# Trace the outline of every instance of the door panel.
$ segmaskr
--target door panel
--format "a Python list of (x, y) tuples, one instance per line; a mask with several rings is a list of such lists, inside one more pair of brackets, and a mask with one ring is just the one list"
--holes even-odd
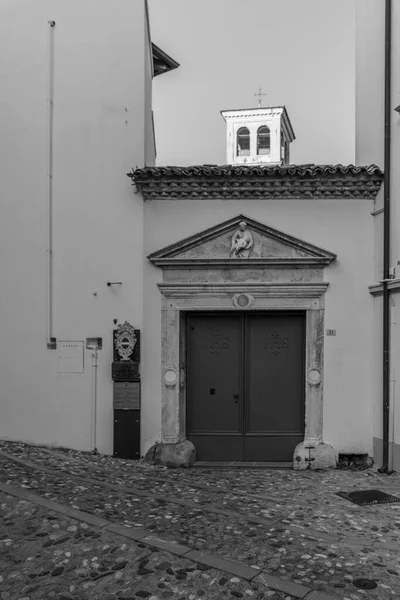
[(252, 315), (247, 320), (247, 363), (246, 368), (247, 378), (247, 406), (246, 433), (255, 433), (260, 432), (301, 434), (303, 430), (303, 395), (304, 391), (303, 340), (303, 320), (301, 316), (276, 316), (268, 317), (261, 315)]
[(241, 320), (237, 315), (221, 316), (190, 316), (188, 320), (188, 385), (187, 394), (190, 399), (188, 406), (188, 427), (189, 433), (239, 433), (241, 429), (241, 369), (240, 365), (241, 355), (240, 331)]

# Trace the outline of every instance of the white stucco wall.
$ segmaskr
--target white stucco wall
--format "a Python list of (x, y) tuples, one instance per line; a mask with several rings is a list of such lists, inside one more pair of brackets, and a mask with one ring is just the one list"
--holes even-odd
[[(325, 338), (324, 427), (324, 439), (335, 447), (338, 452), (372, 452), (373, 421), (372, 417), (373, 305), (373, 300), (367, 289), (373, 275), (373, 219), (370, 214), (374, 202), (363, 200), (291, 200), (201, 201), (160, 201), (146, 201), (144, 234), (145, 256), (163, 247), (242, 213), (277, 229), (336, 253), (338, 258), (325, 272), (325, 280), (330, 282), (326, 297), (325, 329), (336, 329), (336, 336)], [(156, 285), (162, 278), (162, 271), (145, 259), (144, 291), (146, 299), (144, 314), (145, 352), (145, 384), (142, 409), (145, 426), (145, 450), (160, 437), (161, 356), (160, 351), (161, 319), (161, 297)]]
[[(385, 19), (385, 3), (378, 0), (356, 0), (356, 156), (357, 164), (375, 163), (384, 168), (384, 119)], [(400, 85), (399, 60), (400, 4), (393, 0), (392, 5), (392, 52), (391, 137), (391, 235), (390, 266), (396, 267), (396, 277), (400, 278), (400, 240), (400, 209), (398, 199), (400, 192), (400, 174), (398, 167), (400, 152), (400, 117), (394, 110), (400, 103)], [(400, 371), (399, 321), (398, 308), (399, 301), (398, 292), (393, 292), (391, 300), (391, 353), (390, 370), (391, 386), (390, 393), (391, 411), (390, 440), (397, 444), (395, 469), (400, 470), (400, 394), (396, 379)], [(374, 297), (375, 306), (374, 341), (375, 356), (374, 365), (374, 436), (379, 440), (382, 436), (382, 295)], [(375, 216), (374, 280), (370, 282), (377, 284), (383, 275), (383, 212)], [(376, 201), (375, 210), (383, 206), (383, 188)]]
[[(1, 171), (0, 268), (3, 280), (0, 301), (0, 374), (0, 437), (91, 450), (91, 404), (92, 384), (91, 353), (85, 349), (84, 374), (57, 374), (58, 350), (47, 350), (46, 343), (46, 141), (47, 130), (48, 20), (55, 20), (54, 147), (54, 335), (59, 340), (84, 340), (90, 336), (103, 336), (103, 350), (99, 351), (98, 418), (97, 447), (102, 452), (112, 452), (112, 386), (111, 375), (113, 319), (128, 320), (142, 330), (143, 203), (141, 197), (135, 196), (126, 173), (135, 165), (142, 166), (145, 161), (145, 7), (142, 1), (72, 0), (10, 0), (3, 3), (0, 22), (0, 167)], [(122, 286), (107, 287), (108, 280), (124, 282)]]
[(391, 265), (396, 266), (396, 277), (400, 278), (400, 265), (397, 264), (400, 259), (400, 208), (399, 204), (400, 186), (400, 173), (398, 168), (400, 157), (400, 115), (394, 109), (400, 105), (400, 42), (399, 38), (400, 30), (400, 4), (393, 0), (392, 31), (392, 88), (391, 101), (392, 105), (391, 116), (391, 211), (390, 215), (391, 227)]
[(384, 25), (385, 2), (380, 0), (356, 0), (356, 83), (355, 87), (356, 109), (356, 163), (361, 165), (376, 164), (383, 169), (383, 132), (384, 98)]
[(151, 40), (150, 25), (148, 12), (146, 9), (144, 44), (144, 78), (143, 82), (145, 95), (144, 135), (145, 153), (145, 166), (154, 166), (156, 158), (156, 150), (152, 105), (152, 79), (154, 74), (153, 69), (153, 62), (151, 46)]

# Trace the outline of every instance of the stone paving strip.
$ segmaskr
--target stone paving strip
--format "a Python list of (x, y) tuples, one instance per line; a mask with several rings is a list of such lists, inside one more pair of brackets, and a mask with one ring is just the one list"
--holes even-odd
[[(159, 497), (161, 501), (196, 509), (201, 505), (203, 511), (218, 514), (227, 515), (233, 518), (248, 518), (261, 525), (270, 526), (279, 519), (274, 519), (274, 513), (276, 509), (272, 508), (268, 511), (263, 511), (261, 516), (247, 511), (250, 503), (243, 500), (235, 505), (236, 511), (230, 510), (227, 502), (221, 501), (219, 497), (210, 499), (211, 491), (199, 495), (194, 499), (190, 498), (196, 490), (187, 490), (175, 485), (154, 486), (144, 481), (135, 481), (132, 487), (123, 486), (118, 477), (111, 477), (106, 481), (92, 478), (85, 475), (78, 469), (71, 469), (64, 466), (62, 473), (84, 482), (102, 486), (115, 490), (116, 488), (120, 491), (146, 498)], [(7, 460), (17, 463), (26, 469), (25, 476), (29, 476), (29, 470), (33, 469), (56, 476), (60, 476), (60, 465), (50, 467), (10, 455), (0, 451), (0, 466)], [(209, 506), (212, 502), (224, 508)], [(184, 492), (188, 495), (188, 499), (181, 498)], [(4, 464), (3, 466), (4, 473), (6, 470)]]
[[(32, 460), (44, 460), (48, 466), (54, 466), (73, 473), (73, 463), (78, 464), (80, 469), (75, 469), (76, 473), (82, 473), (82, 466), (85, 472), (93, 474), (103, 479), (106, 473), (109, 479), (110, 471), (114, 472), (114, 464), (108, 456), (95, 455), (82, 453), (83, 460), (76, 457), (74, 451), (68, 451), (52, 450), (47, 448), (32, 446), (23, 454)], [(173, 477), (169, 478), (165, 476), (165, 468), (149, 467), (139, 461), (130, 461), (120, 460), (118, 471), (118, 483), (134, 483), (141, 482), (148, 484), (149, 480), (170, 485), (174, 483)], [(216, 483), (202, 483), (191, 481), (190, 486), (186, 491), (189, 493), (198, 489), (218, 493), (224, 493), (227, 489), (219, 485), (217, 479)], [(13, 449), (13, 445), (0, 442), (0, 447), (3, 446), (7, 453), (18, 456), (19, 445)], [(251, 494), (251, 498), (261, 499), (265, 502), (276, 502), (276, 498), (264, 495), (257, 495)], [(250, 496), (248, 490), (235, 490), (236, 495)], [(133, 473), (132, 466), (136, 467)]]
[(0, 587), (2, 600), (29, 600), (49, 598), (60, 600), (135, 600), (140, 597), (155, 600), (171, 598), (179, 600), (218, 600), (222, 598), (245, 598), (281, 600), (292, 600), (299, 598), (310, 600), (324, 600), (324, 596), (316, 596), (311, 590), (268, 575), (253, 569), (156, 539), (146, 532), (131, 530), (111, 524), (105, 520), (49, 501), (24, 490), (0, 484), (0, 501), (2, 520), (2, 529), (0, 535), (0, 558), (1, 564)]
[[(267, 502), (274, 502), (287, 498), (295, 493), (300, 503), (300, 498), (304, 495), (304, 502), (309, 504), (311, 492), (311, 500), (317, 501), (311, 489), (318, 488), (319, 496), (331, 497), (332, 492), (341, 490), (344, 486), (348, 489), (370, 489), (372, 480), (379, 479), (373, 483), (393, 494), (400, 493), (400, 479), (399, 475), (391, 477), (382, 476), (375, 470), (368, 470), (364, 472), (333, 471), (323, 472), (280, 470), (263, 470), (260, 477), (260, 471), (235, 469), (231, 471), (199, 470), (194, 469), (182, 470), (169, 470), (164, 467), (153, 467), (139, 461), (116, 459), (110, 456), (77, 451), (60, 448), (49, 448), (2, 441), (0, 445), (8, 452), (17, 455), (22, 452), (26, 456), (52, 463), (52, 457), (56, 459), (56, 468), (63, 468), (65, 462), (74, 462), (87, 471), (95, 471), (97, 477), (104, 477), (105, 473), (115, 472), (115, 465), (118, 464), (118, 476), (121, 482), (153, 479), (162, 482), (178, 481), (196, 488), (224, 492), (228, 488), (236, 494), (260, 498)], [(332, 479), (337, 478), (336, 490), (324, 492), (324, 487), (318, 483), (325, 483), (325, 477), (332, 489)], [(274, 495), (266, 496), (265, 491), (274, 491)], [(277, 495), (276, 484), (279, 479), (279, 491)], [(254, 495), (253, 491), (260, 491)]]
[[(115, 470), (115, 463), (118, 462), (118, 474), (121, 482), (152, 479), (162, 482), (178, 481), (180, 484), (184, 483), (190, 487), (216, 491), (224, 493), (228, 487), (232, 494), (261, 499), (265, 502), (274, 502), (291, 498), (296, 493), (296, 504), (319, 502), (322, 494), (325, 500), (331, 498), (333, 493), (345, 487), (349, 491), (353, 489), (369, 489), (378, 486), (389, 493), (400, 494), (400, 478), (398, 474), (390, 477), (380, 475), (376, 470), (369, 469), (364, 472), (355, 472), (341, 470), (324, 472), (281, 470), (262, 470), (262, 477), (259, 470), (244, 469), (222, 470), (191, 469), (185, 470), (169, 470), (164, 467), (153, 467), (139, 461), (116, 459), (110, 456), (57, 448), (46, 448), (30, 445), (27, 452), (32, 453), (32, 458), (38, 457), (38, 453), (74, 462), (89, 469), (95, 469), (98, 474)], [(24, 445), (11, 443), (7, 451), (22, 451), (27, 454)], [(313, 492), (313, 489), (318, 489), (318, 499)], [(276, 484), (279, 480), (279, 490), (277, 494)]]
[[(394, 598), (399, 587), (399, 522), (395, 509), (397, 505), (361, 508), (333, 495), (338, 489), (346, 489), (375, 478), (376, 474), (334, 472), (303, 474), (309, 488), (308, 507), (298, 505), (295, 492), (290, 502), (284, 500), (273, 515), (279, 519), (261, 523), (253, 522), (249, 516), (228, 511), (210, 512), (211, 507), (192, 502), (194, 496), (189, 493), (190, 507), (179, 504), (175, 507), (156, 496), (165, 489), (159, 486), (147, 488), (141, 502), (131, 497), (140, 490), (133, 488), (123, 491), (124, 486), (112, 483), (104, 490), (108, 481), (129, 481), (120, 472), (157, 472), (157, 479), (171, 476), (172, 484), (177, 485), (177, 477), (182, 476), (180, 501), (192, 483), (191, 474), (196, 470), (173, 471), (136, 467), (133, 462), (93, 456), (93, 468), (103, 481), (86, 482), (84, 486), (76, 485), (76, 476), (66, 472), (61, 476), (58, 468), (57, 477), (43, 471), (33, 477), (29, 468), (22, 472), (20, 462), (17, 469), (11, 462), (5, 471), (11, 482), (30, 487), (51, 498), (109, 518), (117, 524), (138, 528), (146, 526), (151, 533), (201, 551), (205, 549), (223, 559), (231, 559), (261, 568), (271, 576), (283, 576), (300, 585), (313, 587), (317, 590), (334, 593), (337, 598), (359, 599), (366, 596), (364, 592), (353, 587), (351, 583), (355, 577), (370, 577), (378, 583), (378, 589), (368, 592), (368, 598)], [(270, 494), (279, 491), (281, 484), (287, 489), (299, 486), (299, 478), (288, 481), (293, 472), (283, 474), (247, 473), (243, 476), (235, 470), (230, 483), (226, 481), (224, 493), (231, 488), (235, 499), (237, 477), (260, 489), (260, 478), (264, 479), (264, 487)], [(71, 459), (69, 453), (47, 449), (43, 452), (35, 447), (29, 447), (29, 457), (48, 462), (43, 456), (58, 455), (56, 466)], [(214, 492), (215, 472), (211, 478), (204, 474), (202, 480), (195, 474), (194, 481), (203, 481), (201, 487), (210, 486), (209, 495)], [(18, 451), (13, 453), (27, 466), (25, 446), (17, 445)], [(82, 464), (90, 468), (90, 455), (83, 454)], [(380, 476), (378, 488), (390, 480)], [(73, 462), (78, 465), (80, 453), (74, 453)], [(315, 531), (314, 514), (320, 531)], [(9, 449), (13, 444), (0, 445)], [(396, 480), (392, 479), (391, 487), (395, 487)], [(74, 473), (83, 472), (75, 467)], [(265, 486), (268, 481), (273, 488)]]
[[(391, 542), (396, 543), (399, 538), (400, 521), (394, 523), (395, 530), (392, 535), (390, 528), (383, 523), (379, 526), (373, 525), (371, 529), (365, 527), (369, 522), (364, 516), (363, 510), (336, 497), (336, 505), (348, 505), (346, 513), (339, 515), (328, 510), (326, 506), (334, 504), (334, 491), (330, 492), (331, 500), (325, 501), (325, 509), (318, 509), (321, 494), (308, 500), (306, 507), (299, 503), (296, 496), (283, 506), (281, 497), (278, 501), (269, 498), (265, 503), (261, 495), (254, 498), (251, 494), (247, 497), (238, 496), (236, 491), (226, 494), (227, 485), (224, 489), (225, 494), (223, 499), (217, 497), (224, 491), (213, 487), (202, 486), (202, 493), (192, 487), (183, 487), (174, 483), (165, 482), (161, 485), (153, 483), (151, 477), (142, 476), (139, 480), (132, 478), (124, 479), (112, 472), (106, 478), (104, 470), (94, 469), (96, 476), (102, 479), (103, 485), (113, 489), (118, 485), (120, 490), (152, 498), (158, 495), (165, 501), (195, 508), (196, 504), (201, 505), (204, 511), (221, 514), (240, 519), (245, 515), (247, 519), (269, 527), (281, 520), (289, 529), (296, 533), (304, 532), (308, 535), (313, 535), (321, 541), (338, 542), (346, 537), (346, 544), (358, 546), (363, 543), (373, 543), (388, 544), (386, 548), (391, 548)], [(57, 474), (61, 470), (76, 478), (83, 477), (81, 469), (61, 463), (59, 455), (54, 458), (58, 462), (46, 460), (46, 467), (34, 462), (27, 463), (26, 459), (22, 459), (0, 451), (0, 455), (35, 469), (43, 469), (47, 472)], [(388, 517), (393, 511), (391, 506), (384, 506), (374, 512), (381, 517), (386, 512)], [(99, 481), (85, 476), (84, 481), (99, 485)], [(41, 449), (45, 457), (55, 453)], [(124, 487), (124, 483), (134, 484), (134, 487)], [(182, 499), (182, 493), (189, 496), (188, 500)], [(312, 527), (308, 522), (312, 513)], [(275, 506), (264, 506), (272, 501)], [(369, 508), (371, 516), (375, 510)], [(93, 473), (87, 470), (88, 475)]]

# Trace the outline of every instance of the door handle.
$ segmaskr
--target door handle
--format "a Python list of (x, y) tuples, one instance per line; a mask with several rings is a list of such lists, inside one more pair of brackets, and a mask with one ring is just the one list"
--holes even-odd
[(238, 399), (239, 395), (240, 394), (236, 393), (234, 394), (233, 395), (234, 399), (235, 397), (235, 403), (238, 403)]

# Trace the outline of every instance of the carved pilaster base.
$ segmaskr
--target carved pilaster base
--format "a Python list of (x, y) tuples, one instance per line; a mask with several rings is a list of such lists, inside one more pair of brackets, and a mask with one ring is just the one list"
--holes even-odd
[(313, 470), (320, 469), (336, 468), (337, 462), (337, 456), (333, 447), (320, 441), (307, 440), (297, 445), (294, 451), (293, 458), (293, 470), (302, 470), (309, 469)]

